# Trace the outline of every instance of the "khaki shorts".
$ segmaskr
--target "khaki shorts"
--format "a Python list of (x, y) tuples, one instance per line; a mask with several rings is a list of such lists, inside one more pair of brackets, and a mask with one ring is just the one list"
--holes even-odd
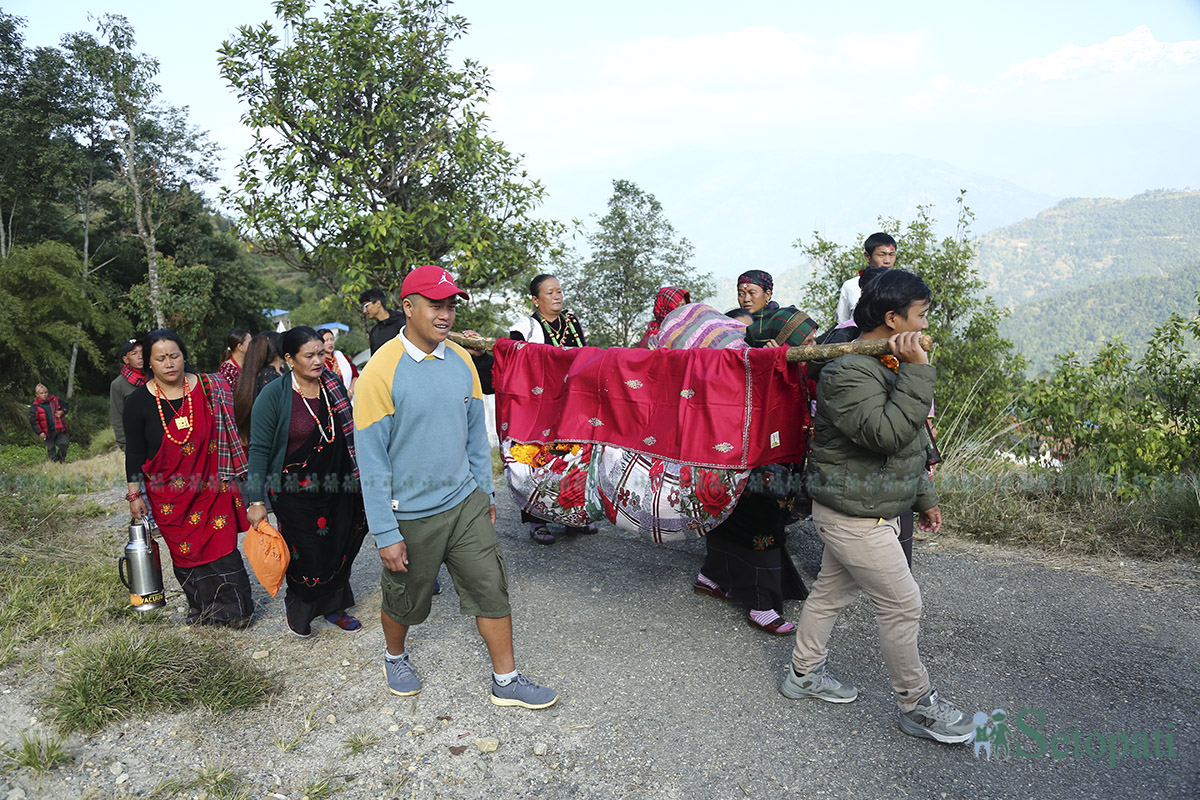
[(403, 625), (415, 625), (424, 622), (430, 614), (434, 583), (441, 565), (445, 563), (460, 599), (460, 611), (466, 615), (489, 618), (502, 618), (511, 614), (506, 568), (495, 531), (488, 517), (489, 504), (487, 495), (477, 489), (454, 508), (425, 518), (399, 521), (399, 529), (407, 546), (408, 572), (394, 572), (384, 568), (381, 575), (382, 609), (392, 620)]

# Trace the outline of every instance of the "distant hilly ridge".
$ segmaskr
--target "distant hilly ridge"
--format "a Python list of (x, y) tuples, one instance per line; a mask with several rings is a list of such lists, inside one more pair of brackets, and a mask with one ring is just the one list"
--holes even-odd
[(1173, 313), (1188, 317), (1197, 313), (1196, 295), (1200, 288), (1200, 262), (1162, 274), (1121, 279), (1062, 293), (1045, 300), (1034, 301), (1017, 306), (1012, 317), (1002, 322), (1001, 331), (1030, 362), (1029, 374), (1035, 376), (1053, 367), (1055, 355), (1073, 352), (1086, 360), (1095, 355), (1101, 345), (1119, 335), (1129, 347), (1134, 359), (1141, 356), (1152, 333)]
[(1034, 217), (987, 233), (979, 239), (978, 269), (994, 300), (1011, 308), (1028, 301), (1043, 300), (1055, 294), (1115, 280), (1146, 275), (1160, 275), (1187, 264), (1200, 262), (1200, 191), (1150, 191), (1125, 200), (1102, 198), (1064, 200)]
[(1074, 352), (1089, 359), (1103, 342), (1121, 334), (1136, 358), (1144, 352), (1146, 339), (1172, 312), (1187, 316), (1196, 312), (1195, 296), (1200, 287), (1200, 191), (1151, 191), (1125, 200), (1103, 199), (1067, 199), (1029, 219), (986, 233), (979, 241), (978, 268), (994, 300), (1014, 311), (1001, 330), (1031, 362), (1030, 373), (1035, 375), (1052, 366), (1056, 354)]

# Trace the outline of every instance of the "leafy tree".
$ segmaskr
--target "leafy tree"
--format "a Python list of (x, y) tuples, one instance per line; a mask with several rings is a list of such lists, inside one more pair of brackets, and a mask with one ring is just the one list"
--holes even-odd
[(675, 285), (688, 290), (694, 301), (700, 301), (714, 294), (713, 279), (710, 273), (697, 273), (689, 264), (694, 249), (685, 237), (679, 236), (665, 216), (658, 200), (630, 180), (614, 180), (607, 214), (599, 219), (597, 229), (588, 236), (591, 253), (585, 262), (567, 255), (562, 261), (561, 274), (568, 287), (567, 300), (571, 308), (584, 309), (583, 317), (590, 344), (614, 346), (631, 346), (637, 343), (651, 314), (655, 295), (661, 286)]
[(96, 366), (103, 364), (100, 352), (86, 330), (104, 330), (106, 320), (81, 279), (81, 266), (77, 253), (63, 243), (46, 242), (35, 246), (19, 246), (10, 251), (8, 258), (0, 260), (0, 338), (6, 345), (0, 349), (0, 393), (17, 394), (29, 391), (38, 380), (62, 388), (67, 375), (71, 346), (77, 344)]
[(26, 49), (22, 32), (23, 19), (0, 12), (0, 258), (5, 258), (17, 242), (32, 243), (44, 238), (60, 238), (65, 230), (64, 214), (56, 207), (71, 176), (73, 153), (76, 147), (72, 134), (75, 124), (72, 98), (75, 92), (72, 68), (63, 54), (54, 48)]
[(244, 26), (219, 49), (222, 76), (249, 107), (242, 120), (255, 130), (255, 141), (240, 163), (237, 189), (226, 189), (222, 198), (238, 210), (244, 227), (262, 248), (313, 274), (353, 305), (361, 289), (397, 286), (410, 268), (431, 261), (454, 271), (460, 285), (470, 289), (503, 283), (531, 264), (559, 227), (531, 217), (545, 190), (520, 169), (518, 158), (487, 134), (483, 106), (490, 90), (486, 69), (472, 60), (453, 66), (449, 49), (467, 33), (466, 19), (449, 13), (446, 0), (332, 0), (318, 13), (312, 0), (277, 0), (278, 25)]
[[(958, 421), (963, 434), (1011, 412), (1014, 394), (1025, 366), (1024, 359), (999, 332), (999, 324), (1008, 314), (982, 293), (985, 287), (973, 264), (975, 246), (969, 234), (973, 215), (965, 203), (965, 192), (958, 197), (958, 217), (955, 235), (938, 240), (934, 231), (935, 220), (930, 207), (917, 205), (915, 218), (903, 227), (894, 219), (879, 218), (880, 230), (890, 231), (899, 243), (896, 267), (919, 274), (930, 287), (934, 300), (929, 331), (936, 344), (930, 360), (938, 367), (937, 408), (940, 416)], [(799, 239), (795, 244), (807, 257), (814, 273), (805, 288), (804, 302), (821, 327), (833, 326), (835, 308), (841, 284), (862, 269), (864, 262), (861, 241), (846, 248), (814, 233), (811, 244)]]
[[(246, 262), (240, 260), (214, 267), (205, 264), (179, 265), (171, 258), (163, 257), (160, 274), (162, 326), (177, 331), (188, 346), (191, 362), (200, 370), (211, 371), (217, 367), (222, 356), (228, 331), (238, 327), (256, 331), (266, 328), (266, 320), (261, 312), (270, 302), (272, 295), (269, 288), (253, 271)], [(148, 282), (132, 287), (130, 294), (130, 306), (143, 330), (155, 324)]]
[(153, 57), (135, 52), (135, 32), (124, 16), (108, 14), (100, 20), (99, 29), (104, 45), (87, 43), (81, 36), (75, 42), (87, 68), (102, 86), (113, 113), (110, 128), (118, 143), (120, 176), (134, 221), (136, 233), (144, 248), (148, 270), (147, 297), (157, 328), (166, 325), (159, 280), (157, 235), (160, 225), (174, 209), (180, 190), (192, 182), (212, 180), (216, 147), (205, 134), (187, 122), (187, 108), (156, 104), (159, 88), (154, 79), (158, 71), (158, 62)]

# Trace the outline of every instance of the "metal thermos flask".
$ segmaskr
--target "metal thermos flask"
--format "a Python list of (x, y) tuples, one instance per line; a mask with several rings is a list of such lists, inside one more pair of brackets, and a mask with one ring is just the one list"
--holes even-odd
[(124, 550), (124, 556), (118, 560), (119, 578), (130, 592), (130, 603), (134, 610), (140, 612), (153, 610), (165, 606), (165, 600), (159, 546), (150, 533), (148, 524), (141, 520), (135, 520), (129, 527), (129, 541)]

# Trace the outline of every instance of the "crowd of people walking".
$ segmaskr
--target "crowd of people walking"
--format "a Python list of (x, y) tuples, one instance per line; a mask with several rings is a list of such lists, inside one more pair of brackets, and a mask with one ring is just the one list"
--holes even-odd
[[(188, 601), (187, 622), (244, 628), (255, 618), (249, 578), (237, 545), (238, 534), (273, 517), (290, 553), (283, 618), (290, 633), (308, 639), (318, 619), (347, 634), (360, 632), (350, 574), (368, 530), (380, 555), (385, 684), (390, 692), (409, 697), (422, 689), (408, 634), (430, 614), (441, 566), (448, 568), (462, 613), (474, 617), (492, 663), (491, 702), (540, 710), (557, 702), (558, 694), (516, 670), (506, 568), (495, 531), (496, 507), (483, 396), (491, 387), (490, 362), (448, 340), (464, 292), (440, 266), (413, 269), (399, 288), (400, 309), (387, 309), (385, 292), (374, 288), (360, 296), (361, 311), (375, 323), (369, 334), (371, 356), (361, 371), (336, 349), (336, 333), (300, 326), (279, 334), (231, 330), (224, 359), (213, 375), (200, 374), (189, 364), (185, 343), (171, 330), (156, 330), (120, 346), (121, 371), (110, 387), (110, 415), (125, 461), (130, 516), (153, 522), (167, 544), (176, 577)], [(916, 649), (922, 598), (911, 568), (912, 521), (933, 532), (942, 524), (931, 469), (934, 369), (919, 341), (933, 297), (919, 277), (895, 268), (896, 242), (882, 233), (865, 242), (864, 272), (844, 285), (836, 312), (840, 322), (821, 341), (887, 340), (888, 356), (848, 355), (800, 366), (804, 425), (812, 412), (807, 463), (759, 466), (732, 513), (706, 536), (706, 554), (691, 588), (698, 594), (744, 604), (750, 626), (772, 635), (795, 635), (795, 648), (780, 690), (787, 697), (851, 703), (859, 690), (833, 677), (828, 644), (839, 612), (862, 591), (873, 603), (902, 731), (943, 742), (966, 742), (974, 728), (969, 719), (936, 691)], [(738, 307), (726, 313), (693, 301), (686, 287), (662, 287), (640, 347), (778, 348), (814, 343), (818, 326), (805, 312), (774, 300), (774, 278), (763, 270), (748, 270), (737, 278)], [(587, 347), (584, 325), (564, 304), (563, 286), (553, 275), (538, 275), (529, 286), (530, 313), (510, 325), (509, 338), (559, 348)], [(787, 550), (787, 526), (810, 512), (825, 553), (816, 582), (807, 588)], [(67, 454), (66, 406), (40, 385), (29, 419), (55, 461)], [(521, 516), (533, 543), (551, 545), (558, 536), (597, 532), (595, 524), (552, 532), (550, 522), (525, 507)], [(790, 600), (804, 601), (795, 624), (785, 619), (783, 607)]]

